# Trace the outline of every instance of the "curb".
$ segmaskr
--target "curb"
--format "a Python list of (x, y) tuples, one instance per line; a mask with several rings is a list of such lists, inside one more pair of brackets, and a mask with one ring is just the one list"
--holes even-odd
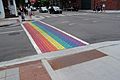
[(116, 13), (120, 13), (120, 10), (108, 10), (101, 12), (96, 12), (92, 10), (80, 10), (77, 12), (81, 12), (94, 13), (108, 13), (106, 14), (110, 13), (108, 14)]

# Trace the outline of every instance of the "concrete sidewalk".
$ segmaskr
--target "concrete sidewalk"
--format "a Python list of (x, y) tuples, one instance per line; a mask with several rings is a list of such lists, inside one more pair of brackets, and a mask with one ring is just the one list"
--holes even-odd
[(57, 79), (64, 80), (74, 80), (72, 79), (78, 80), (82, 79), (83, 80), (119, 80), (120, 76), (120, 54), (119, 55), (120, 49), (119, 51), (120, 45), (120, 41), (108, 41), (110, 42), (105, 42), (93, 44), (81, 47), (74, 48), (61, 51), (45, 53), (46, 54), (31, 56), (14, 60), (0, 63), (0, 79), (3, 80), (59, 80)]
[(15, 24), (19, 22), (19, 18), (7, 18), (3, 19), (0, 19), (0, 27), (4, 26), (11, 25)]
[[(100, 13), (120, 13), (120, 10), (106, 10), (102, 12), (97, 12)], [(79, 10), (79, 12), (84, 12), (91, 13), (95, 13), (95, 11), (91, 10)]]
[(107, 42), (97, 43), (84, 46), (67, 49), (59, 51), (50, 52), (44, 53), (46, 54), (39, 53), (38, 55), (30, 56), (13, 60), (9, 61), (1, 62), (0, 65), (0, 80), (59, 80), (81, 80), (119, 80), (120, 78), (120, 53), (119, 55), (120, 49), (120, 41), (109, 41)]

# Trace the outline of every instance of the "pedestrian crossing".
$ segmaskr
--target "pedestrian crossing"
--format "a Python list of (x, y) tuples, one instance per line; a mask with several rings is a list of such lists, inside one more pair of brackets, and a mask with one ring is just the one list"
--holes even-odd
[(81, 46), (83, 46), (87, 44), (81, 40), (76, 39), (76, 38), (71, 36), (66, 33), (55, 28), (50, 26), (51, 25), (48, 25), (39, 21), (27, 21), (29, 22), (25, 22), (24, 25), (27, 30), (37, 45), (43, 54), (44, 53), (53, 51), (57, 51), (67, 49), (76, 47)]
[(49, 14), (41, 14), (39, 15), (41, 16), (37, 15), (34, 17), (39, 19), (50, 18), (61, 17), (70, 16), (76, 16), (83, 15), (87, 15), (89, 13), (70, 13), (58, 14), (51, 14), (47, 13)]

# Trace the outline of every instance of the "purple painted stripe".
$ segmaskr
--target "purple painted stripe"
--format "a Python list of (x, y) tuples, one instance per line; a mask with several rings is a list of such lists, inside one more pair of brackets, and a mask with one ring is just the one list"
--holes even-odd
[(73, 42), (67, 38), (65, 38), (67, 37), (62, 35), (62, 34), (57, 33), (57, 31), (54, 31), (52, 28), (48, 27), (44, 27), (45, 25), (44, 26), (37, 22), (35, 23), (39, 24), (42, 28), (43, 27), (48, 30), (50, 30), (48, 31), (55, 35), (59, 37), (59, 38), (67, 43), (73, 47), (75, 47), (79, 46), (77, 43)]
[(50, 27), (47, 25), (40, 22), (37, 23), (41, 23), (39, 24), (41, 25), (48, 28), (53, 31), (57, 34), (64, 36), (65, 39), (66, 37), (66, 39), (71, 41), (72, 42), (73, 42), (78, 45), (81, 46), (86, 45), (80, 41), (77, 40), (61, 32), (51, 27)]

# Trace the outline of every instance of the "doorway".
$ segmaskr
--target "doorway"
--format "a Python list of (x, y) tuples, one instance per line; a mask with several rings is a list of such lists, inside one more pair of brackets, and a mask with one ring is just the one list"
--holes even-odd
[(10, 15), (10, 11), (8, 5), (8, 1), (6, 0), (2, 0), (3, 2), (4, 9), (5, 13), (5, 17), (9, 17)]
[(90, 10), (91, 8), (91, 0), (81, 0), (81, 9), (84, 10)]

